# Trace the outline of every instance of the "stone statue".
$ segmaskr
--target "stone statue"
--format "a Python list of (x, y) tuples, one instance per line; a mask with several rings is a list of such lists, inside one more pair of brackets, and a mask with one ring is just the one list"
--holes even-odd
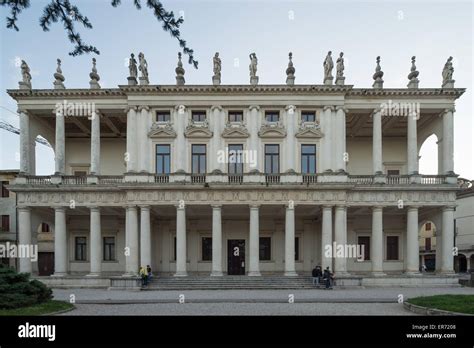
[(221, 81), (221, 59), (219, 58), (219, 54), (220, 53), (216, 52), (214, 57), (213, 58), (213, 73), (214, 71), (213, 80), (213, 84), (216, 85), (220, 85)]
[(292, 52), (289, 52), (289, 61), (288, 66), (286, 70), (287, 77), (286, 81), (287, 85), (294, 85), (295, 77), (294, 72), (295, 74), (295, 69), (292, 60)]
[(336, 61), (336, 85), (344, 85), (344, 79), (345, 81), (344, 72), (345, 67), (344, 64), (344, 59), (343, 57), (344, 53), (342, 52), (340, 52), (340, 54), (337, 60)]
[(257, 71), (258, 60), (256, 54), (257, 53), (252, 53), (249, 55), (250, 61), (251, 61), (249, 66), (250, 76), (250, 82), (252, 85), (256, 85), (258, 82), (258, 76), (256, 75)]
[(412, 56), (411, 61), (411, 67), (410, 72), (408, 76), (409, 82), (407, 86), (409, 88), (418, 88), (419, 80), (417, 77), (418, 77), (419, 73), (416, 69), (415, 60), (416, 62), (416, 57), (414, 56)]
[(65, 80), (65, 79), (62, 73), (61, 64), (61, 60), (59, 59), (57, 59), (57, 67), (56, 72), (54, 75), (55, 79), (54, 84), (54, 88), (57, 89), (65, 89), (65, 87), (63, 83)]
[(374, 85), (373, 83), (373, 88), (383, 88), (383, 82), (384, 82), (382, 78), (384, 74), (382, 70), (381, 71), (380, 60), (380, 56), (377, 56), (376, 61), (376, 67), (374, 75), (373, 73)]
[(448, 87), (453, 88), (454, 86), (453, 74), (454, 70), (453, 64), (452, 62), (453, 58), (454, 57), (450, 56), (444, 66), (442, 73), (443, 80), (442, 85), (444, 87)]
[(332, 57), (332, 53), (333, 52), (329, 51), (323, 63), (324, 71), (324, 84), (332, 84), (333, 77), (332, 74), (332, 70), (334, 66)]
[(129, 76), (134, 78), (136, 79), (138, 74), (137, 67), (137, 62), (133, 53), (132, 53), (130, 58), (129, 61)]
[(138, 57), (139, 59), (139, 70), (141, 71), (142, 75), (141, 77), (148, 79), (148, 67), (147, 62), (142, 52), (140, 52)]
[(93, 64), (91, 73), (89, 75), (91, 79), (90, 82), (90, 87), (91, 89), (95, 89), (100, 88), (100, 86), (98, 82), (100, 80), (100, 76), (98, 74), (96, 66), (96, 58), (92, 58), (92, 64)]
[(31, 80), (32, 78), (30, 73), (30, 69), (27, 63), (23, 60), (21, 62), (21, 68), (22, 80), (19, 84), (20, 89), (31, 89)]
[(177, 66), (175, 70), (176, 74), (176, 81), (177, 85), (184, 85), (185, 83), (185, 79), (184, 77), (185, 71), (183, 67), (182, 60), (182, 55), (180, 51), (178, 54), (178, 61)]

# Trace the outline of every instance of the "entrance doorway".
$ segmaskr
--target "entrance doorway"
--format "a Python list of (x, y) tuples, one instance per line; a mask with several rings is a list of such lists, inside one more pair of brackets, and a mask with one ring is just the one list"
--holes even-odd
[(240, 239), (238, 240), (228, 240), (228, 270), (227, 275), (245, 275), (245, 240)]
[(42, 253), (38, 253), (38, 275), (43, 276), (48, 276), (54, 273), (54, 253), (52, 252), (40, 252)]

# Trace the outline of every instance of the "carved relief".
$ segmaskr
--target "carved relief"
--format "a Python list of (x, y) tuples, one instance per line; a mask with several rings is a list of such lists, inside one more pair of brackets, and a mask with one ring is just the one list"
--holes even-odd
[(154, 121), (152, 125), (151, 129), (148, 135), (151, 138), (174, 138), (176, 137), (176, 133), (171, 122), (158, 122)]

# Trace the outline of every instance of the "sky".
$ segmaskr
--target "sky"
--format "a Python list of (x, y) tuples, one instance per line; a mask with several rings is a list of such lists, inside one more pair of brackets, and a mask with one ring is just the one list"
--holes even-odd
[[(166, 9), (184, 17), (182, 36), (194, 51), (200, 67), (196, 70), (189, 64), (184, 64), (186, 84), (210, 84), (212, 75), (212, 57), (217, 50), (222, 60), (222, 84), (248, 84), (248, 54), (257, 52), (259, 84), (285, 84), (288, 52), (292, 51), (297, 84), (321, 84), (323, 79), (322, 63), (327, 52), (344, 52), (346, 84), (353, 84), (355, 88), (371, 88), (376, 56), (380, 55), (385, 88), (405, 88), (410, 67), (410, 58), (415, 54), (421, 88), (439, 88), (441, 84), (441, 71), (448, 57), (453, 55), (455, 87), (467, 88), (466, 93), (456, 102), (455, 123), (455, 172), (466, 178), (474, 179), (473, 95), (474, 85), (472, 61), (474, 56), (473, 33), (473, 5), (471, 1), (384, 1), (247, 0), (163, 0)], [(101, 53), (96, 59), (102, 88), (113, 88), (126, 83), (128, 74), (127, 61), (131, 52), (144, 52), (149, 65), (150, 84), (175, 84), (175, 70), (179, 48), (177, 41), (161, 29), (161, 25), (146, 6), (138, 10), (127, 0), (117, 8), (112, 7), (109, 0), (71, 0), (93, 24), (93, 30), (76, 26), (84, 41), (97, 47)], [(18, 24), (20, 32), (6, 29), (7, 10), (0, 8), (0, 119), (18, 127), (17, 104), (5, 93), (6, 89), (17, 89), (21, 76), (18, 59), (25, 59), (31, 68), (33, 88), (53, 88), (56, 59), (61, 58), (66, 88), (88, 88), (92, 54), (72, 58), (68, 53), (73, 50), (61, 23), (54, 24), (49, 32), (43, 32), (39, 25), (42, 10), (49, 1), (33, 0), (30, 8), (20, 14)], [(0, 129), (0, 169), (19, 168), (19, 136)], [(420, 173), (433, 174), (437, 171), (436, 138), (430, 138), (423, 145), (420, 154)], [(47, 175), (54, 172), (54, 155), (52, 150), (37, 143), (37, 175)]]

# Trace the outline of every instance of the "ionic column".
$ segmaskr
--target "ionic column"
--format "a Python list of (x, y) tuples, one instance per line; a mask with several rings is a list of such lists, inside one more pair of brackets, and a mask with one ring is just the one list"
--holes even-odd
[(323, 270), (328, 267), (332, 268), (332, 258), (326, 256), (326, 247), (328, 246), (332, 249), (332, 206), (326, 205), (322, 207), (322, 226), (321, 249), (321, 266)]
[(380, 109), (376, 110), (372, 113), (373, 123), (373, 147), (372, 151), (373, 167), (373, 171), (374, 175), (383, 175), (382, 156), (382, 114)]
[(372, 273), (375, 276), (380, 276), (384, 275), (383, 270), (383, 208), (378, 206), (372, 208), (372, 244), (370, 249), (371, 251)]
[(96, 111), (91, 114), (91, 175), (100, 175), (100, 113)]
[(187, 276), (187, 262), (186, 233), (186, 221), (185, 208), (184, 204), (178, 204), (177, 207), (176, 233), (176, 272), (173, 276)]
[(188, 113), (184, 105), (177, 105), (174, 110), (174, 119), (176, 126), (176, 135), (175, 142), (176, 156), (175, 171), (186, 171), (186, 155), (187, 151), (186, 146), (186, 139), (184, 135)]
[(418, 226), (418, 206), (410, 206), (407, 210), (407, 251), (406, 274), (419, 274), (419, 249)]
[(126, 209), (126, 220), (125, 243), (125, 266), (126, 272), (123, 276), (134, 276), (138, 274), (139, 268), (139, 246), (138, 225), (137, 206), (127, 206)]
[(334, 107), (332, 106), (325, 106), (323, 110), (322, 120), (323, 130), (324, 135), (322, 149), (322, 155), (323, 161), (322, 166), (322, 170), (326, 172), (332, 172), (332, 147), (334, 146), (333, 123), (333, 119), (332, 114)]
[(150, 206), (140, 206), (140, 266), (147, 267), (145, 266), (151, 265), (151, 236), (150, 213)]
[(57, 111), (56, 114), (55, 140), (55, 175), (65, 175), (65, 127), (64, 112)]
[[(19, 246), (30, 246), (32, 237), (31, 222), (31, 207), (18, 207), (18, 220)], [(32, 268), (31, 257), (23, 257), (19, 259), (19, 272), (32, 273)]]
[(137, 148), (137, 140), (136, 136), (137, 124), (137, 114), (136, 107), (132, 106), (127, 109), (127, 134), (126, 143), (127, 149), (126, 147), (127, 155), (126, 157), (127, 161), (127, 172), (136, 172), (138, 167)]
[(346, 163), (345, 159), (346, 147), (346, 110), (344, 106), (336, 106), (336, 122), (337, 126), (336, 131), (336, 152), (335, 156), (336, 164), (335, 170), (345, 172), (346, 170)]
[(259, 126), (260, 122), (259, 123), (260, 113), (260, 107), (256, 105), (251, 105), (249, 108), (249, 118), (248, 122), (250, 135), (249, 142), (249, 150), (254, 151), (256, 154), (257, 164), (256, 168), (250, 168), (253, 169), (258, 169), (260, 172), (264, 172), (263, 163), (260, 162), (262, 158), (260, 154), (261, 154), (260, 143), (258, 134), (259, 130)]
[(222, 267), (222, 230), (221, 211), (222, 209), (221, 205), (212, 205), (212, 271), (211, 276), (223, 276)]
[(454, 133), (453, 122), (453, 115), (454, 109), (446, 109), (443, 116), (443, 137), (442, 141), (443, 167), (443, 173), (448, 175), (454, 173), (454, 159), (453, 161), (454, 148), (453, 131)]
[(89, 276), (98, 276), (101, 274), (102, 256), (102, 247), (101, 226), (101, 222), (100, 207), (91, 207), (90, 210), (90, 272)]
[(139, 164), (138, 171), (145, 173), (149, 172), (149, 159), (151, 150), (148, 146), (148, 138), (149, 124), (150, 114), (149, 107), (143, 105), (139, 107), (138, 122), (137, 120), (138, 148), (139, 152), (138, 156), (139, 160)]
[(55, 220), (54, 243), (54, 249), (55, 269), (54, 276), (66, 276), (68, 267), (67, 252), (67, 238), (66, 215), (66, 207), (56, 207), (55, 210)]
[[(335, 209), (335, 241), (337, 246), (341, 245), (345, 247), (347, 243), (347, 210), (346, 206), (337, 205)], [(346, 257), (335, 257), (334, 269), (336, 276), (341, 275), (347, 275), (347, 262)], [(333, 255), (335, 254), (335, 250), (333, 250)]]
[(285, 276), (296, 276), (297, 274), (295, 268), (295, 210), (293, 204), (286, 205), (285, 230)]
[(407, 118), (408, 127), (407, 125), (407, 161), (408, 175), (414, 175), (418, 174), (418, 159), (417, 136), (417, 117), (419, 116), (410, 115)]
[(442, 252), (442, 232), (441, 228), (437, 228), (436, 233), (436, 242), (435, 261), (435, 269), (436, 273), (440, 273), (442, 268), (442, 261), (443, 257)]
[(448, 206), (444, 206), (442, 213), (442, 233), (441, 237), (442, 241), (442, 254), (441, 273), (445, 274), (449, 274), (454, 273), (453, 261), (454, 257), (453, 251), (454, 245), (454, 207)]
[(259, 205), (250, 205), (250, 227), (249, 244), (250, 258), (249, 256), (250, 262), (249, 267), (248, 276), (260, 276), (259, 265)]
[(34, 157), (34, 151), (32, 154), (30, 151), (30, 121), (29, 116), (26, 111), (18, 110), (18, 112), (20, 115), (20, 171), (24, 174), (31, 174), (30, 161), (30, 152)]
[(296, 171), (296, 164), (295, 160), (296, 158), (295, 154), (297, 153), (295, 145), (295, 129), (296, 107), (292, 105), (288, 105), (285, 109), (287, 132), (288, 136), (286, 138), (286, 167), (282, 168), (285, 172), (291, 170)]

